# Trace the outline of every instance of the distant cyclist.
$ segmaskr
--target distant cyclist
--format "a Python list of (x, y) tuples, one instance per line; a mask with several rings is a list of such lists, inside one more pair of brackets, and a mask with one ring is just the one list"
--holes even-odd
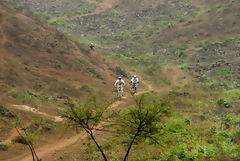
[(121, 76), (119, 76), (117, 80), (116, 80), (114, 85), (117, 89), (118, 95), (119, 97), (123, 96), (123, 90), (125, 85), (125, 81), (123, 80)]
[(89, 46), (91, 50), (94, 50), (94, 46), (95, 48), (94, 43), (90, 43), (90, 46)]
[(135, 94), (137, 89), (138, 83), (139, 85), (139, 80), (136, 75), (134, 75), (131, 80), (130, 84), (132, 85), (132, 94)]

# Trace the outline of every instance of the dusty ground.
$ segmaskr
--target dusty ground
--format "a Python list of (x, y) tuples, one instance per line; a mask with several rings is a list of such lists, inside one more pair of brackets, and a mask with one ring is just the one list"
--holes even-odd
[[(57, 105), (64, 103), (64, 98), (69, 97), (83, 99), (89, 94), (97, 93), (107, 97), (111, 100), (113, 98), (111, 90), (107, 92), (101, 89), (112, 89), (116, 73), (110, 71), (107, 61), (96, 53), (83, 48), (49, 25), (36, 17), (30, 12), (1, 1), (0, 4), (0, 51), (1, 49), (0, 60), (1, 63), (0, 68), (1, 104), (3, 104), (21, 117), (24, 123), (31, 122), (35, 119), (47, 118), (57, 122), (61, 120), (58, 116), (60, 111), (56, 109)], [(1, 116), (0, 121), (1, 125), (0, 136), (0, 142), (9, 143), (16, 135), (16, 131), (13, 129), (12, 120)], [(55, 137), (62, 138), (66, 138), (72, 133), (65, 134), (63, 126), (58, 129), (54, 128), (42, 135), (40, 146), (47, 143), (52, 144), (56, 144)], [(8, 158), (14, 154), (20, 154), (24, 151), (28, 151), (28, 149), (20, 144), (9, 144), (9, 154), (2, 150), (0, 160)], [(34, 107), (29, 110), (29, 106)], [(18, 105), (13, 107), (12, 104)]]
[[(170, 60), (174, 54), (174, 49), (183, 44), (190, 44), (188, 50), (190, 64), (187, 69), (203, 81), (208, 74), (213, 74), (222, 69), (229, 68), (232, 75), (225, 78), (231, 82), (239, 78), (239, 44), (229, 40), (223, 43), (217, 43), (221, 39), (225, 40), (228, 36), (235, 37), (239, 40), (239, 2), (214, 0), (210, 2), (206, 0), (200, 2), (196, 0), (182, 1), (162, 1), (158, 2), (148, 0), (132, 1), (124, 0), (120, 1), (114, 0), (106, 0), (99, 2), (92, 0), (87, 3), (79, 1), (79, 4), (70, 4), (66, 1), (57, 2), (29, 0), (19, 2), (34, 11), (49, 14), (49, 20), (59, 28), (77, 37), (82, 36), (89, 38), (104, 34), (111, 34), (107, 37), (114, 46), (116, 51), (123, 51), (129, 44), (123, 43), (128, 39), (136, 43), (143, 36), (148, 44), (154, 44), (154, 50), (148, 48), (145, 44), (138, 48), (134, 46), (138, 53), (144, 53), (161, 54)], [(0, 15), (0, 32), (1, 64), (0, 86), (10, 91), (20, 86), (26, 91), (41, 86), (43, 93), (58, 98), (58, 94), (62, 92), (62, 96), (69, 95), (76, 98), (82, 98), (88, 93), (93, 93), (85, 83), (95, 86), (98, 93), (112, 100), (116, 97), (112, 93), (112, 83), (118, 74), (111, 69), (115, 67), (115, 63), (102, 58), (97, 51), (90, 52), (73, 42), (51, 27), (39, 20), (34, 21), (35, 17), (27, 18), (32, 14), (17, 8), (11, 7), (6, 12), (6, 4), (0, 2), (1, 6)], [(42, 138), (36, 144), (39, 155), (45, 160), (51, 160), (58, 159), (65, 155), (81, 158), (79, 152), (86, 144), (86, 138), (83, 133), (77, 134), (73, 131), (66, 132), (62, 124), (57, 128), (53, 128), (48, 132), (42, 134)], [(6, 92), (1, 91), (2, 96), (1, 101), (14, 111), (25, 117), (24, 121), (29, 123), (33, 119), (48, 118), (57, 121), (61, 121), (55, 104), (44, 103), (39, 107), (35, 105), (40, 102), (32, 103), (28, 106), (16, 99), (10, 98)], [(170, 65), (162, 68), (162, 77), (166, 77), (170, 82), (168, 86), (157, 88), (142, 77), (140, 77), (144, 85), (138, 94), (153, 91), (158, 92), (163, 96), (168, 94), (173, 87), (186, 85), (192, 78), (177, 66)], [(1, 160), (32, 160), (28, 149), (20, 144), (12, 144), (7, 152), (0, 151)], [(180, 102), (177, 107), (186, 107), (186, 113), (181, 117), (189, 116), (188, 113), (197, 113), (190, 116), (195, 123), (202, 122), (198, 114), (198, 109)], [(110, 108), (127, 108), (133, 101), (127, 92), (122, 101), (115, 101)], [(9, 124), (0, 140), (9, 142), (16, 136), (16, 132)], [(113, 34), (126, 30), (131, 31), (135, 29), (141, 33), (132, 33), (126, 38)], [(67, 15), (70, 10), (77, 10), (82, 7), (89, 8), (90, 12), (81, 12), (77, 14)], [(207, 40), (204, 48), (199, 48), (194, 44)], [(179, 99), (191, 97), (186, 92), (175, 95), (181, 95)], [(12, 107), (8, 104), (9, 100), (18, 106)], [(224, 113), (226, 110), (216, 108), (218, 112)], [(64, 21), (64, 24), (57, 24), (57, 20)], [(3, 119), (1, 123), (10, 122)], [(167, 23), (162, 26), (163, 20)], [(59, 99), (56, 103), (62, 103)], [(20, 11), (19, 15), (14, 13)], [(29, 16), (22, 15), (23, 12)], [(158, 25), (158, 29), (153, 28)], [(209, 112), (206, 108), (204, 112)], [(209, 95), (209, 97), (218, 97)], [(192, 89), (193, 94), (195, 89)]]
[[(65, 134), (63, 130), (61, 135), (54, 132), (50, 136), (49, 134), (49, 139), (44, 140), (44, 142), (38, 143), (36, 150), (38, 153), (39, 157), (45, 160), (51, 160), (56, 159), (62, 155), (68, 152), (68, 146), (74, 151), (82, 147), (83, 142), (85, 142), (87, 135), (82, 132), (79, 134), (73, 134), (71, 137), (69, 134)], [(183, 85), (180, 81), (189, 81), (189, 79), (183, 79), (184, 75), (186, 78), (186, 74), (182, 72), (177, 68), (175, 70), (169, 71), (167, 75), (170, 75), (171, 86), (167, 87), (163, 87), (163, 89), (158, 89), (158, 90), (162, 96), (167, 95), (171, 88), (177, 85)], [(13, 161), (18, 160), (25, 161), (29, 161), (32, 159), (30, 154), (27, 148), (24, 148), (24, 151), (17, 148), (14, 149), (12, 148), (6, 153), (2, 153), (3, 159), (8, 158), (7, 161)], [(43, 112), (38, 111), (31, 107), (24, 105), (12, 105), (12, 109), (14, 112), (14, 109), (20, 110), (26, 114), (32, 113), (41, 116), (49, 118), (56, 122), (64, 121), (58, 116), (53, 116)], [(127, 91), (125, 95), (121, 101), (117, 101), (113, 103), (110, 107), (112, 109), (119, 109), (128, 107), (129, 105), (133, 103), (130, 95)], [(139, 77), (142, 84), (146, 85), (146, 90), (139, 89), (139, 92), (135, 95), (141, 95), (139, 94), (150, 92), (156, 90), (150, 83)], [(4, 141), (9, 141), (13, 139), (13, 138), (17, 136), (15, 129), (13, 129), (9, 138)], [(13, 151), (10, 150), (18, 151), (22, 151), (23, 154), (18, 155), (13, 157), (10, 157)], [(129, 72), (133, 74), (135, 72)], [(60, 139), (53, 139), (58, 138)], [(176, 71), (179, 70), (179, 72)]]
[[(0, 32), (1, 63), (0, 67), (1, 87), (8, 91), (1, 90), (0, 94), (13, 95), (18, 98), (22, 95), (29, 93), (36, 99), (40, 99), (41, 95), (45, 95), (54, 99), (57, 100), (67, 96), (78, 98), (83, 98), (86, 93), (97, 93), (102, 95), (111, 95), (110, 92), (108, 94), (102, 91), (101, 89), (113, 88), (112, 85), (117, 74), (112, 72), (109, 68), (108, 63), (105, 58), (104, 58), (97, 53), (81, 47), (77, 44), (55, 29), (39, 19), (30, 13), (19, 8), (9, 7), (7, 13), (5, 9), (8, 5), (1, 1), (0, 22), (1, 27)], [(112, 69), (117, 65), (111, 64)]]

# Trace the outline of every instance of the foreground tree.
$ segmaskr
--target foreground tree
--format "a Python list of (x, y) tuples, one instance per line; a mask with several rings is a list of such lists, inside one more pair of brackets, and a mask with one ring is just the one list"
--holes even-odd
[(158, 141), (152, 136), (157, 133), (159, 129), (158, 125), (162, 118), (167, 114), (168, 114), (168, 107), (164, 107), (162, 102), (159, 97), (156, 96), (152, 94), (144, 94), (139, 96), (135, 99), (135, 106), (129, 108), (125, 110), (120, 111), (119, 116), (117, 120), (117, 123), (119, 126), (117, 131), (119, 135), (122, 135), (126, 137), (129, 141), (126, 153), (124, 159), (124, 161), (126, 161), (133, 144), (139, 141), (144, 138), (144, 139), (149, 138), (156, 142)]
[(107, 161), (107, 158), (102, 148), (98, 142), (97, 141), (95, 136), (94, 135), (94, 131), (101, 129), (100, 124), (103, 120), (104, 122), (104, 113), (106, 110), (108, 106), (106, 105), (98, 105), (95, 96), (90, 96), (86, 102), (87, 103), (82, 103), (69, 101), (68, 106), (70, 107), (63, 113), (62, 117), (66, 118), (73, 127), (79, 129), (83, 129), (90, 137), (97, 147), (105, 161)]
[[(116, 111), (107, 110), (107, 105), (97, 105), (96, 97), (90, 96), (86, 103), (70, 102), (68, 104), (68, 108), (62, 116), (67, 119), (72, 126), (78, 129), (82, 129), (88, 134), (95, 144), (101, 153), (104, 160), (107, 161), (107, 158), (105, 154), (103, 149), (97, 141), (93, 133), (100, 128), (105, 127), (111, 126), (111, 131), (113, 127), (112, 125), (116, 125), (114, 127), (116, 130), (117, 134), (126, 137), (129, 142), (125, 156), (123, 161), (126, 161), (133, 144), (141, 140), (139, 139), (148, 138), (152, 139), (158, 142), (152, 136), (159, 131), (158, 124), (161, 120), (168, 112), (168, 107), (164, 107), (160, 99), (156, 96), (152, 94), (144, 94), (140, 96), (135, 98), (135, 106), (129, 108), (124, 110)], [(116, 121), (109, 124), (106, 120), (113, 120), (113, 119)]]
[(27, 144), (27, 145), (29, 148), (30, 149), (33, 160), (34, 161), (41, 161), (41, 159), (39, 159), (36, 152), (33, 144), (34, 140), (34, 136), (36, 135), (37, 131), (36, 131), (33, 133), (29, 133), (26, 127), (24, 127), (21, 123), (19, 119), (19, 117), (17, 117), (16, 120), (15, 124), (15, 128), (19, 135), (22, 140), (23, 138), (24, 143)]

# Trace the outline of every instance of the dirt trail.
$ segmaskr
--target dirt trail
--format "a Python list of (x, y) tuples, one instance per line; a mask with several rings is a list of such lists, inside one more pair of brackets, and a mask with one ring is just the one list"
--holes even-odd
[[(69, 146), (74, 144), (80, 139), (85, 139), (87, 135), (88, 134), (82, 133), (75, 135), (67, 139), (63, 139), (59, 140), (54, 144), (55, 143), (48, 144), (36, 150), (38, 154), (39, 158), (45, 159), (47, 158), (51, 158), (51, 155)], [(30, 111), (53, 119), (57, 122), (62, 121), (64, 120), (61, 117), (57, 116), (53, 116), (39, 111), (35, 109), (25, 105), (13, 105), (15, 108), (27, 111)], [(178, 85), (178, 83), (180, 80), (180, 75), (183, 75), (177, 69), (177, 67), (172, 74), (171, 78), (170, 79), (172, 86)], [(30, 161), (32, 160), (31, 156), (29, 152), (27, 152), (23, 154), (14, 158), (7, 160), (8, 161), (17, 161), (15, 160), (22, 161)], [(139, 91), (136, 95), (140, 95), (141, 94), (150, 92), (154, 90), (153, 86), (145, 80), (143, 78), (139, 77), (139, 78), (144, 85), (148, 87), (147, 88), (146, 90)], [(118, 107), (123, 103), (127, 102), (128, 97), (124, 96), (121, 100), (114, 102), (109, 108), (114, 109)], [(161, 90), (166, 94), (171, 88), (172, 87), (163, 87), (157, 90)], [(128, 72), (132, 75), (136, 74), (133, 72)]]
[[(153, 86), (149, 83), (140, 77), (138, 75), (138, 78), (142, 81), (140, 82), (147, 86), (147, 90), (143, 90), (138, 92), (135, 94), (136, 96), (141, 94), (146, 93), (153, 91)], [(110, 107), (111, 109), (115, 109), (123, 103), (124, 103), (127, 98), (128, 97), (124, 96), (123, 95), (122, 100), (117, 101), (113, 103)], [(136, 74), (133, 72), (132, 72), (128, 72), (132, 75)]]
[(15, 128), (13, 128), (12, 130), (11, 128), (10, 135), (6, 140), (5, 140), (1, 142), (0, 143), (0, 144), (9, 143), (15, 138), (19, 135), (18, 134)]
[[(41, 149), (36, 149), (39, 158), (46, 158), (48, 157), (55, 152), (67, 147), (75, 143), (80, 139), (85, 139), (87, 135), (82, 133), (79, 134), (74, 136), (68, 139), (60, 140), (56, 144), (44, 145), (46, 146), (39, 148)], [(58, 116), (54, 116), (38, 111), (35, 109), (25, 105), (12, 105), (16, 108), (21, 110), (30, 111), (35, 113), (38, 114), (52, 118), (56, 121), (62, 121), (63, 119)], [(25, 153), (21, 155), (10, 159), (5, 161), (17, 161), (15, 160), (22, 161), (31, 161), (32, 159), (30, 153)], [(153, 90), (153, 87), (148, 83), (144, 80), (140, 81), (147, 86), (147, 90), (144, 90), (137, 93), (136, 95), (140, 95), (140, 94), (149, 92)], [(113, 109), (117, 107), (121, 104), (124, 103), (127, 98), (128, 97), (123, 97), (121, 101), (116, 101), (109, 107)], [(131, 71), (130, 73), (132, 74)]]
[[(59, 141), (59, 142), (52, 144), (45, 145), (45, 146), (40, 149), (38, 149), (36, 150), (39, 157), (40, 158), (42, 158), (44, 156), (45, 159), (55, 152), (71, 145), (75, 143), (81, 138), (86, 138), (87, 135), (85, 134), (78, 134), (68, 139), (62, 140)], [(32, 161), (32, 156), (28, 154), (23, 154), (20, 156), (15, 157), (10, 159), (5, 161)]]
[[(60, 18), (62, 20), (64, 21), (71, 20), (75, 19), (75, 18), (87, 16), (98, 14), (107, 10), (108, 9), (112, 8), (114, 3), (117, 1), (115, 0), (104, 0), (102, 3), (98, 4), (98, 6), (94, 12), (89, 13), (80, 15), (76, 15), (71, 17), (64, 17)], [(53, 18), (54, 19), (50, 19), (49, 22), (53, 22), (57, 20), (58, 19), (59, 19), (59, 18)], [(88, 0), (89, 3), (97, 3), (97, 2), (92, 0)]]
[[(147, 86), (147, 90), (143, 90), (136, 93), (135, 95), (139, 95), (144, 93), (148, 93), (152, 91), (156, 91), (162, 96), (163, 96), (169, 93), (169, 91), (173, 88), (171, 87), (177, 86), (181, 84), (182, 85), (186, 84), (191, 78), (186, 77), (184, 73), (184, 71), (180, 70), (178, 66), (173, 66), (171, 70), (165, 69), (163, 69), (163, 76), (168, 78), (167, 79), (170, 81), (170, 85), (169, 86), (165, 86), (157, 89), (153, 89), (155, 88), (148, 82), (142, 78), (138, 76), (141, 82), (142, 83)], [(122, 100), (117, 101), (113, 103), (110, 107), (111, 109), (115, 109), (119, 106), (125, 102), (126, 102), (127, 97), (123, 96), (125, 97), (122, 97)], [(132, 72), (128, 72), (132, 75), (137, 74), (133, 72)], [(185, 77), (187, 78), (184, 78)]]
[[(62, 120), (64, 119), (59, 116), (55, 116), (47, 114), (48, 113), (41, 112), (34, 108), (26, 105), (10, 105), (14, 108), (22, 111), (26, 111), (35, 113), (40, 115), (45, 116), (49, 118), (53, 119), (54, 122), (59, 122), (64, 121)], [(19, 136), (15, 128), (13, 128), (10, 133), (10, 136), (5, 140), (0, 143), (3, 143), (10, 142), (15, 138), (18, 136)]]
[[(85, 138), (87, 136), (84, 134), (77, 134), (79, 135), (74, 135), (73, 137), (59, 141), (58, 143), (45, 145), (45, 146), (40, 149), (37, 149), (37, 153), (40, 157), (42, 156), (46, 157), (46, 156), (51, 154), (70, 145), (74, 144), (75, 142), (81, 138)], [(62, 120), (64, 119), (59, 116), (55, 116), (47, 114), (48, 113), (41, 112), (36, 109), (26, 105), (12, 105), (12, 107), (19, 110), (31, 112), (48, 117), (48, 118), (52, 118), (55, 122), (59, 122), (64, 121)], [(29, 153), (25, 153), (21, 155), (7, 160), (5, 161), (31, 161), (32, 159), (32, 157)], [(8, 139), (3, 142), (9, 142), (13, 139), (19, 135), (15, 129), (12, 129), (11, 134)]]
[(13, 105), (11, 106), (19, 110), (32, 112), (40, 115), (45, 116), (52, 119), (54, 120), (52, 121), (59, 122), (64, 121), (62, 120), (64, 119), (59, 116), (55, 116), (47, 114), (48, 113), (41, 112), (34, 108), (26, 105)]

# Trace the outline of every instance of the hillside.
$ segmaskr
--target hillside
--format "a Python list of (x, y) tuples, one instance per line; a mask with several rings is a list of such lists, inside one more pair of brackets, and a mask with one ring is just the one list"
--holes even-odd
[[(17, 135), (12, 123), (14, 122), (5, 110), (10, 110), (12, 114), (19, 116), (23, 123), (29, 126), (33, 125), (34, 120), (45, 120), (43, 124), (50, 127), (52, 135), (48, 135), (48, 133), (43, 132), (41, 137), (45, 137), (53, 138), (59, 136), (65, 128), (60, 125), (59, 130), (53, 129), (53, 122), (49, 122), (44, 119), (52, 119), (58, 122), (59, 118), (59, 108), (65, 103), (67, 98), (78, 99), (84, 100), (88, 95), (93, 94), (101, 95), (102, 102), (106, 101), (110, 101), (114, 98), (112, 95), (114, 77), (118, 74), (115, 70), (115, 64), (110, 66), (108, 61), (94, 51), (89, 51), (88, 47), (80, 45), (67, 36), (45, 22), (31, 12), (3, 1), (0, 4), (0, 87), (0, 141), (1, 145), (0, 160), (5, 159), (15, 153), (22, 153), (23, 150), (20, 145), (11, 145), (9, 141)], [(11, 150), (7, 154), (3, 151), (5, 143)]]
[(95, 85), (98, 89), (91, 89), (101, 92), (100, 89), (109, 88), (110, 84), (109, 82), (105, 83), (107, 79), (112, 79), (106, 74), (106, 70), (109, 70), (105, 63), (105, 59), (102, 58), (94, 52), (90, 52), (87, 47), (82, 47), (57, 30), (46, 23), (30, 12), (24, 10), (19, 7), (14, 7), (4, 2), (1, 2), (1, 45), (1, 84), (5, 91), (1, 90), (1, 93), (7, 95), (21, 95), (17, 92), (29, 91), (43, 94), (45, 93), (50, 95), (49, 96), (57, 97), (56, 93), (62, 93), (62, 96), (67, 95), (74, 97), (81, 97), (92, 88), (90, 87)]
[[(239, 39), (239, 1), (218, 0), (210, 1), (202, 1), (192, 0), (180, 1), (170, 0), (166, 1), (162, 0), (157, 2), (153, 0), (127, 1), (76, 1), (72, 2), (68, 0), (57, 1), (46, 3), (42, 1), (38, 3), (36, 0), (28, 0), (26, 1), (19, 1), (19, 3), (37, 13), (61, 30), (70, 34), (81, 42), (85, 43), (90, 40), (95, 40), (99, 48), (111, 49), (115, 52), (111, 55), (116, 59), (121, 59), (129, 64), (134, 63), (138, 65), (138, 60), (145, 63), (148, 67), (141, 70), (144, 74), (149, 75), (149, 71), (152, 67), (149, 66), (154, 60), (159, 59), (159, 64), (163, 64), (166, 62), (171, 62), (180, 64), (186, 67), (189, 65), (193, 72), (197, 63), (200, 59), (194, 58), (202, 55), (205, 50), (209, 50), (218, 44), (230, 43), (234, 41), (233, 47), (226, 47), (237, 52), (238, 50), (236, 43)], [(226, 64), (231, 64), (236, 68), (239, 60), (234, 60), (238, 62), (231, 62), (228, 58)], [(214, 64), (216, 60), (209, 58), (213, 61), (207, 63), (209, 66)], [(229, 51), (229, 54), (234, 56), (233, 52)], [(10, 0), (14, 2), (18, 1)]]
[[(111, 84), (114, 80), (113, 76), (122, 75), (127, 79), (130, 73), (137, 73), (141, 79), (140, 93), (153, 93), (162, 99), (164, 105), (170, 107), (170, 114), (156, 125), (160, 126), (158, 133), (153, 136), (156, 141), (146, 138), (138, 141), (133, 148), (128, 160), (165, 160), (195, 160), (238, 161), (240, 157), (240, 44), (240, 0), (186, 0), (182, 1), (176, 0), (62, 0), (53, 1), (22, 0), (7, 0), (16, 6), (23, 6), (26, 10), (10, 5), (11, 13), (5, 10), (10, 6), (2, 1), (0, 18), (1, 42), (0, 47), (5, 55), (9, 55), (9, 57), (2, 56), (1, 83), (7, 93), (2, 90), (2, 102), (11, 101), (28, 101), (28, 95), (37, 94), (29, 101), (29, 105), (39, 105), (37, 98), (44, 98), (48, 100), (69, 96), (80, 99), (90, 93), (98, 93), (105, 102), (113, 99)], [(74, 135), (73, 140), (79, 142), (67, 145), (72, 148), (65, 147), (46, 154), (46, 158), (50, 160), (99, 160), (101, 156), (93, 144), (85, 139)], [(111, 160), (122, 160), (127, 141), (123, 141), (121, 137), (107, 132), (97, 132), (97, 137)], [(123, 110), (134, 105), (134, 101), (126, 88), (127, 93), (122, 100), (114, 102), (111, 108)], [(96, 45), (95, 52), (89, 52), (86, 46), (93, 41)], [(55, 103), (47, 102), (53, 110), (51, 114), (56, 114), (56, 105), (62, 101)], [(52, 137), (57, 136), (64, 126), (60, 123), (61, 128), (53, 130)], [(39, 142), (39, 152), (43, 152), (41, 146), (48, 145), (46, 140)], [(11, 156), (11, 150), (16, 150), (12, 148), (6, 153), (1, 153), (7, 156)], [(67, 139), (72, 131), (63, 136)], [(27, 97), (22, 97), (21, 93), (27, 93)], [(50, 143), (54, 143), (54, 139), (49, 139)], [(43, 105), (40, 110), (46, 111)], [(114, 65), (119, 63), (120, 69)], [(41, 99), (40, 104), (46, 104)], [(71, 38), (75, 39), (78, 43), (74, 42)]]

